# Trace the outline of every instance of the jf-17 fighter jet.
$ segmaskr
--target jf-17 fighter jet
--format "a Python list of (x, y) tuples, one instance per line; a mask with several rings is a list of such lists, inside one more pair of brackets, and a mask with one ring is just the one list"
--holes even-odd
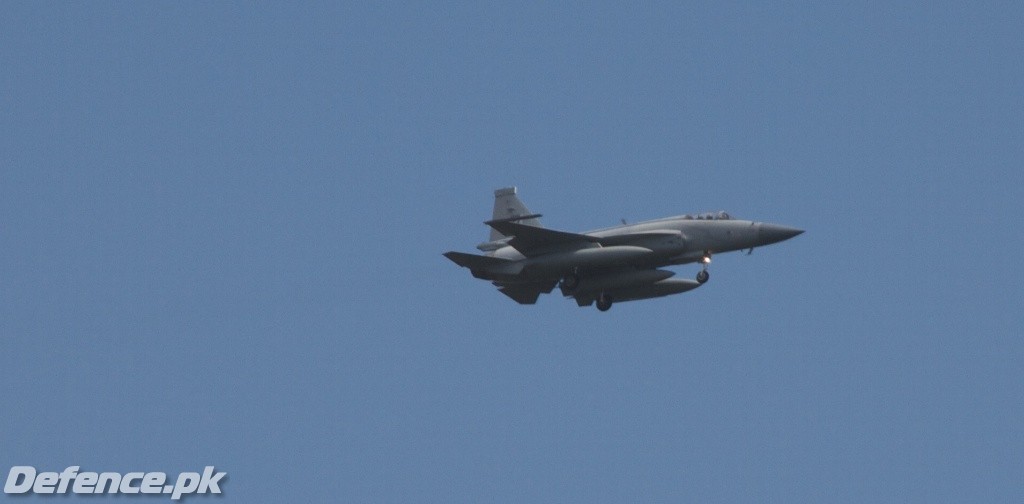
[[(801, 234), (803, 230), (775, 224), (735, 219), (725, 212), (676, 216), (586, 232), (580, 234), (546, 229), (541, 226), (538, 214), (531, 213), (517, 197), (515, 186), (496, 190), (492, 220), (484, 222), (491, 228), (490, 239), (476, 247), (486, 255), (480, 255), (451, 251), (443, 255), (460, 266), (469, 268), (474, 277), (491, 281), (504, 294), (521, 304), (534, 304), (541, 293), (550, 293), (557, 285), (564, 296), (574, 298), (580, 307), (596, 303), (598, 311), (608, 311), (614, 302), (655, 298), (693, 290), (709, 280), (708, 266), (713, 254), (754, 248), (780, 242)], [(699, 262), (702, 266), (695, 280), (670, 278), (676, 273), (658, 268)]]

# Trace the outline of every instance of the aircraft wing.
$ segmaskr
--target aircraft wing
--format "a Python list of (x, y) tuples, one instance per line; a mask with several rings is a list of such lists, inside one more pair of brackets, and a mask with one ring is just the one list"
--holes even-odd
[(503, 235), (514, 237), (508, 243), (526, 257), (532, 257), (560, 249), (575, 249), (580, 248), (590, 243), (599, 243), (600, 239), (587, 235), (566, 232), (525, 225), (508, 221), (498, 220), (485, 222)]
[(515, 301), (520, 304), (535, 304), (541, 293), (548, 293), (552, 291), (556, 282), (509, 283), (495, 282), (501, 292)]

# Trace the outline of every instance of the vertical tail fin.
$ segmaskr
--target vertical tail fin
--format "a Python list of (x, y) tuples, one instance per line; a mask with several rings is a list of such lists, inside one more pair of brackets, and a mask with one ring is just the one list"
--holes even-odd
[[(516, 195), (517, 191), (516, 187), (508, 187), (495, 190), (495, 199), (492, 217), (493, 220), (499, 220), (514, 221), (527, 226), (542, 227), (539, 218), (540, 214), (532, 214)], [(505, 235), (492, 228), (490, 232), (489, 240), (492, 242), (505, 238)]]

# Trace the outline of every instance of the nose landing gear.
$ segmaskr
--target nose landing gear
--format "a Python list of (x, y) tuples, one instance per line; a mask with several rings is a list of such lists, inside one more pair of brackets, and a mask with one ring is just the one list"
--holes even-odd
[(597, 298), (596, 302), (596, 306), (598, 310), (603, 312), (607, 311), (611, 308), (612, 304), (612, 298), (604, 293), (600, 293), (602, 294)]
[(700, 261), (702, 265), (702, 269), (696, 276), (696, 280), (701, 284), (705, 283), (710, 279), (710, 275), (707, 269), (711, 261), (711, 253), (707, 250), (704, 255)]

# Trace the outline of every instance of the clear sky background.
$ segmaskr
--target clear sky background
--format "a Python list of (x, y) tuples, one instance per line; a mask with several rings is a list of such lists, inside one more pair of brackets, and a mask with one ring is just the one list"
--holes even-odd
[[(58, 471), (71, 464), (98, 471), (194, 471), (211, 464), (228, 473), (224, 502), (1021, 502), (1024, 497), (1024, 311), (1021, 295), (1024, 203), (1024, 13), (1019, 2), (734, 3), (345, 3), (305, 4), (4, 2), (0, 15), (0, 472), (18, 464)], [(575, 231), (687, 212), (717, 210), (808, 230), (795, 239), (753, 252), (717, 256), (710, 283), (691, 293), (617, 306), (605, 314), (550, 294), (534, 306), (519, 306), (440, 255), (447, 250), (469, 251), (486, 237), (494, 189), (509, 185), (553, 228)]]

